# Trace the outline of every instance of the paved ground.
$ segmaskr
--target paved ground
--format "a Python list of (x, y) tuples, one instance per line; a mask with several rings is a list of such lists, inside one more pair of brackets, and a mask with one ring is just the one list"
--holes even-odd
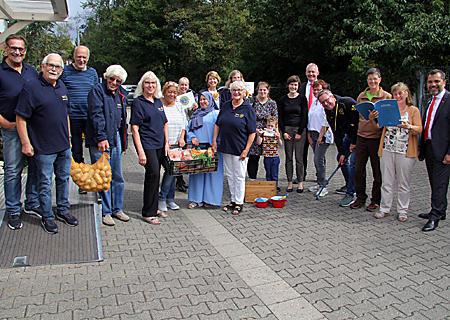
[[(169, 212), (169, 216), (158, 226), (151, 226), (139, 220), (142, 197), (143, 168), (138, 165), (135, 151), (129, 150), (123, 160), (126, 188), (124, 210), (133, 218), (129, 223), (118, 222), (116, 227), (101, 226), (101, 234), (105, 261), (98, 263), (90, 263), (5, 269), (0, 269), (0, 318), (57, 319), (270, 319), (444, 319), (450, 317), (450, 266), (450, 239), (446, 220), (435, 232), (425, 233), (419, 231), (424, 223), (416, 214), (428, 211), (430, 193), (424, 164), (417, 162), (413, 173), (411, 211), (407, 223), (397, 222), (395, 208), (390, 216), (377, 221), (368, 211), (337, 207), (342, 195), (331, 194), (316, 201), (311, 193), (291, 194), (284, 209), (258, 209), (248, 203), (239, 217), (214, 209), (187, 210), (187, 194), (177, 193), (176, 198), (183, 210)], [(336, 166), (334, 145), (328, 152), (328, 175)], [(338, 173), (329, 186), (331, 191), (343, 185), (342, 175)], [(286, 188), (284, 168), (280, 168), (280, 187)], [(313, 165), (309, 166), (307, 179), (313, 179)], [(223, 203), (229, 202), (229, 193), (225, 191)], [(262, 167), (258, 174), (263, 179), (264, 171)], [(306, 181), (305, 188), (315, 183)]]

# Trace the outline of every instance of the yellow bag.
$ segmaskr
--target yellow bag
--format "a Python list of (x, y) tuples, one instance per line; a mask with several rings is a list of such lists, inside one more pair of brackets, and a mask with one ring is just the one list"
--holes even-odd
[(102, 156), (95, 164), (89, 165), (82, 163), (76, 163), (72, 157), (71, 170), (71, 176), (76, 185), (80, 188), (86, 191), (91, 192), (104, 191), (108, 191), (110, 187), (111, 177), (111, 166), (107, 160), (111, 158), (105, 151)]

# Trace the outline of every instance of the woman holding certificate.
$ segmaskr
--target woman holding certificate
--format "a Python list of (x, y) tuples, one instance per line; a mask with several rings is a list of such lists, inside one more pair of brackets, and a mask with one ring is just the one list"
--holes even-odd
[[(395, 127), (383, 127), (378, 154), (380, 157), (380, 167), (383, 180), (381, 190), (381, 198), (380, 211), (374, 214), (375, 218), (382, 218), (389, 215), (393, 201), (394, 185), (395, 179), (397, 179), (398, 189), (397, 212), (399, 221), (403, 222), (407, 220), (407, 216), (410, 200), (410, 179), (413, 168), (418, 155), (418, 136), (422, 131), (422, 123), (420, 113), (417, 107), (413, 106), (413, 102), (409, 88), (404, 83), (400, 82), (391, 87), (392, 96), (397, 100), (401, 117), (401, 123)], [(369, 118), (372, 125), (379, 127), (375, 120), (378, 116), (378, 111), (370, 112)]]

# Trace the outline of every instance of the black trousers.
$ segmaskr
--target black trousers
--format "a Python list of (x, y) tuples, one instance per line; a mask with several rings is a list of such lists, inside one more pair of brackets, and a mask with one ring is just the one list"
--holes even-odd
[(248, 161), (247, 165), (247, 169), (248, 175), (250, 179), (256, 179), (259, 165), (260, 156), (256, 155), (250, 155)]
[(431, 188), (431, 205), (430, 220), (438, 220), (442, 217), (446, 215), (447, 203), (447, 196), (450, 174), (450, 165), (446, 165), (436, 159), (433, 152), (432, 147), (431, 141), (427, 140), (425, 144), (425, 149), (426, 151), (425, 158), (428, 175)]
[(164, 157), (164, 147), (160, 149), (150, 149), (144, 150), (145, 154), (147, 158), (147, 161), (144, 167), (145, 169), (145, 175), (143, 197), (143, 204), (142, 213), (143, 217), (153, 217), (157, 216), (158, 204), (158, 197), (160, 177), (160, 170)]

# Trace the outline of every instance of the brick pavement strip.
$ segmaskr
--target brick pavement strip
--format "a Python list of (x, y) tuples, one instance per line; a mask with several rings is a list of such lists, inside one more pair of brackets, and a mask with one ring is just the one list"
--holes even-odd
[[(362, 209), (353, 210), (336, 206), (343, 196), (334, 194), (333, 190), (343, 185), (342, 175), (338, 172), (329, 185), (329, 195), (317, 201), (312, 193), (291, 194), (284, 209), (259, 209), (248, 203), (240, 216), (223, 213), (220, 208), (187, 210), (187, 194), (177, 193), (176, 200), (183, 209), (169, 212), (160, 226), (148, 225), (140, 219), (144, 169), (138, 165), (134, 149), (123, 156), (123, 169), (126, 181), (124, 209), (132, 218), (128, 223), (117, 221), (116, 227), (100, 227), (105, 261), (92, 263), (0, 269), (0, 318), (57, 319), (107, 318), (112, 319), (323, 319), (391, 319), (395, 318), (422, 319), (445, 319), (450, 313), (450, 252), (450, 238), (445, 220), (433, 233), (422, 233), (420, 229), (424, 222), (415, 215), (429, 210), (430, 193), (424, 164), (417, 161), (411, 181), (411, 204), (408, 222), (401, 223), (396, 220), (395, 202), (391, 215), (383, 219), (374, 219), (372, 214)], [(335, 147), (330, 147), (327, 156), (327, 173), (335, 169)], [(282, 151), (279, 184), (283, 190), (286, 185)], [(313, 161), (310, 153), (307, 178), (314, 177)], [(223, 203), (229, 202), (229, 194), (225, 180)], [(371, 171), (369, 166), (366, 174), (370, 193)], [(258, 178), (264, 180), (264, 170), (261, 164)], [(315, 183), (307, 179), (304, 189)]]

